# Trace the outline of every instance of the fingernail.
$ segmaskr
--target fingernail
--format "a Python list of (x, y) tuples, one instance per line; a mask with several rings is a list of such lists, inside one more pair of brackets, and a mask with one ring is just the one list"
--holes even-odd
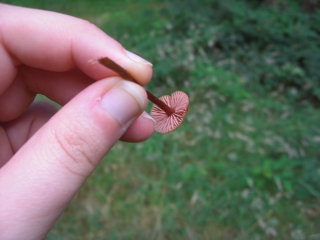
[(141, 94), (141, 87), (138, 85), (128, 81), (122, 80), (109, 90), (102, 98), (100, 104), (101, 108), (106, 111), (116, 119), (117, 119), (120, 124), (126, 127), (130, 125), (138, 116), (145, 107), (145, 102), (143, 97)]
[(142, 117), (152, 120), (154, 123), (155, 125), (156, 123), (155, 119), (151, 117), (148, 113), (144, 111), (141, 115)]
[(125, 50), (127, 56), (132, 60), (138, 63), (144, 64), (148, 65), (153, 66), (152, 63), (151, 63), (137, 55), (129, 51)]

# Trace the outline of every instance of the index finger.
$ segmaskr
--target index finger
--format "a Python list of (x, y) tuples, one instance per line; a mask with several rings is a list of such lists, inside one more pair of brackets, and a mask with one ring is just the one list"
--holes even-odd
[(150, 80), (152, 73), (151, 64), (135, 55), (127, 51), (116, 41), (107, 35), (94, 25), (84, 20), (58, 13), (12, 6), (4, 4), (0, 4), (0, 61), (2, 66), (6, 66), (6, 69), (0, 69), (3, 74), (12, 80), (12, 76), (14, 76), (15, 66), (22, 64), (41, 69), (61, 72), (77, 67), (92, 79), (96, 80), (116, 74), (98, 64), (93, 65), (89, 62), (104, 56), (108, 56), (130, 72), (139, 82), (142, 86)]

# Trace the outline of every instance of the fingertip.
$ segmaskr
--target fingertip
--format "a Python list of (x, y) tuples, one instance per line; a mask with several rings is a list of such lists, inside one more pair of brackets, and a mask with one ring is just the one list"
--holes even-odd
[(2, 124), (4, 128), (11, 143), (11, 147), (14, 152), (17, 152), (26, 142), (29, 139), (46, 123), (47, 123), (52, 116), (57, 112), (57, 108), (51, 103), (47, 101), (38, 101), (40, 102), (35, 102), (31, 104), (29, 108), (20, 116), (14, 120), (6, 122)]
[(125, 50), (125, 52), (128, 57), (135, 62), (139, 63), (140, 64), (148, 65), (152, 67), (154, 65), (141, 57), (135, 54), (134, 53), (127, 50)]
[(120, 139), (121, 141), (134, 143), (135, 142), (141, 142), (146, 140), (151, 137), (154, 131), (155, 126), (155, 122), (150, 115), (145, 112), (143, 112), (136, 120), (127, 130), (124, 134)]
[(85, 34), (81, 33), (73, 45), (72, 51), (74, 60), (76, 65), (89, 76), (94, 79), (97, 80), (117, 75), (114, 71), (98, 64), (98, 59), (107, 57), (116, 63), (130, 73), (130, 75), (136, 79), (139, 85), (146, 85), (152, 77), (153, 71), (151, 63), (143, 58), (127, 50), (117, 41), (92, 24), (89, 35), (87, 30)]
[(152, 77), (153, 72), (152, 63), (151, 63), (138, 55), (127, 50), (124, 50), (126, 56), (128, 61), (126, 61), (126, 66), (123, 67), (128, 70), (129, 73), (138, 81), (140, 85), (145, 85), (149, 82)]
[(38, 102), (34, 102), (29, 108), (28, 111), (32, 111), (38, 114), (41, 114), (46, 116), (50, 116), (50, 117), (54, 115), (57, 111), (57, 107), (51, 102), (47, 101), (36, 101)]

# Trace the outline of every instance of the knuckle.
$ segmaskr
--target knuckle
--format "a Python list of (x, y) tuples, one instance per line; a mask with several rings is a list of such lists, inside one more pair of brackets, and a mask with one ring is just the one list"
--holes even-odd
[(81, 25), (80, 26), (87, 28), (97, 27), (92, 23), (87, 20), (83, 19), (81, 21)]
[(93, 146), (95, 145), (91, 138), (83, 135), (84, 130), (77, 130), (65, 125), (63, 127), (54, 132), (54, 137), (59, 149), (62, 153), (62, 158), (59, 158), (66, 169), (73, 174), (78, 175), (84, 175), (89, 169), (93, 169), (95, 166), (94, 156), (96, 151)]
[(33, 103), (32, 103), (28, 110), (32, 112), (38, 113), (39, 112), (49, 115), (52, 115), (56, 113), (57, 111), (57, 109), (53, 103), (46, 101), (38, 101)]
[(81, 33), (82, 32), (84, 31), (85, 32), (97, 31), (95, 30), (99, 29), (96, 25), (86, 20), (82, 19), (81, 19), (79, 23), (78, 21), (78, 25), (77, 25)]

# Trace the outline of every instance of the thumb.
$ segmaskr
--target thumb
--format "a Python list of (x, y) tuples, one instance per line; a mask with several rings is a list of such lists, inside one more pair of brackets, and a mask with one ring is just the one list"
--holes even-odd
[(53, 225), (81, 185), (92, 172), (104, 156), (132, 123), (143, 111), (146, 105), (147, 98), (145, 90), (136, 84), (114, 77), (94, 83), (74, 98), (65, 106), (26, 143), (1, 170), (0, 179), (0, 219), (7, 219), (0, 223), (0, 239), (39, 239), (44, 237)]

